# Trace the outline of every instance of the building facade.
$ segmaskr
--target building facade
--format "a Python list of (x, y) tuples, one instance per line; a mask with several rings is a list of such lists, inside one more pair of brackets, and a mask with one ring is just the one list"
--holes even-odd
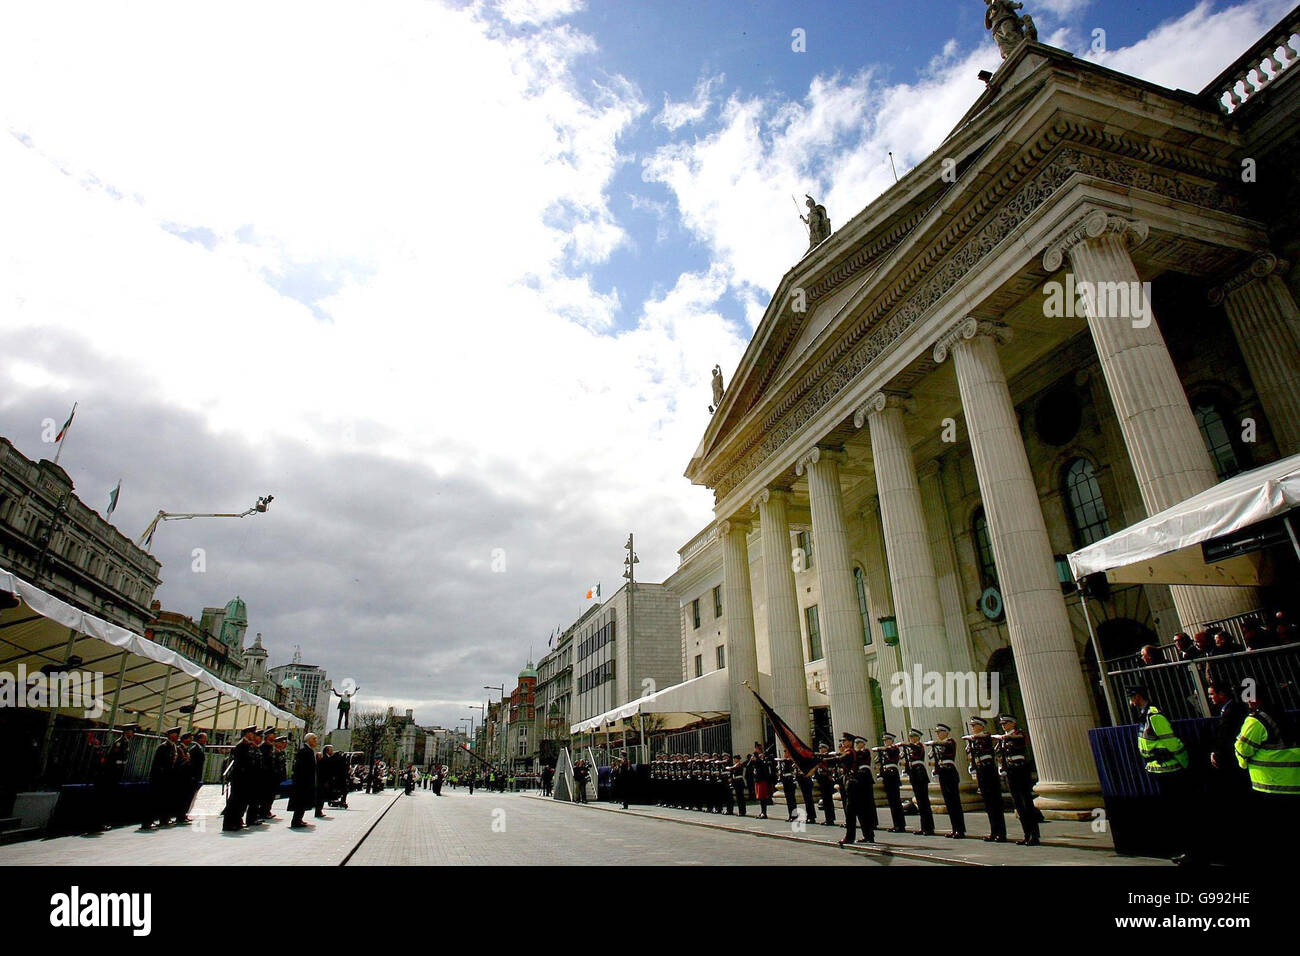
[[(237, 596), (223, 609), (205, 608), (199, 623), (180, 613), (162, 610), (160, 602), (154, 600), (149, 607), (153, 615), (144, 632), (145, 636), (195, 662), (221, 680), (233, 683), (237, 680), (244, 666), (242, 642), (244, 631), (240, 628), (239, 617), (243, 613), (242, 627), (246, 628), (246, 612), (242, 612), (243, 602)], [(227, 614), (231, 615), (232, 627), (223, 627)]]
[(560, 749), (569, 746), (573, 693), (573, 628), (569, 627), (554, 641), (554, 648), (538, 661), (535, 694), (537, 719), (534, 733), (539, 760), (544, 764), (553, 765)]
[(589, 609), (570, 630), (573, 658), (572, 723), (591, 718), (621, 704), (682, 681), (678, 598), (661, 583), (639, 583), (623, 586), (606, 601)]
[(294, 659), (288, 664), (270, 667), (268, 671), (271, 681), (284, 688), (287, 680), (297, 682), (293, 693), (303, 708), (315, 715), (317, 727), (328, 727), (332, 697), (332, 683), (323, 667), (302, 663), (300, 652), (295, 651)]
[[(1000, 705), (1021, 711), (1033, 736), (1041, 802), (1060, 809), (1096, 807), (1098, 786), (1086, 732), (1105, 718), (1094, 690), (1097, 664), (1062, 555), (1209, 487), (1228, 473), (1300, 452), (1300, 319), (1297, 310), (1300, 186), (1291, 156), (1297, 144), (1296, 23), (1280, 25), (1200, 94), (1163, 89), (1027, 39), (1004, 51), (1004, 62), (940, 148), (809, 252), (783, 277), (685, 473), (714, 493), (716, 520), (683, 548), (672, 584), (679, 594), (681, 658), (688, 674), (728, 667), (734, 740), (760, 737), (758, 705), (738, 684), (769, 673), (772, 704), (805, 737), (812, 732), (808, 686), (825, 685), (827, 731), (876, 736), (883, 727), (960, 725), (971, 703), (907, 695), (898, 674), (997, 674)], [(1252, 611), (1265, 597), (1248, 588), (1123, 587), (1098, 598), (1102, 658), (1132, 650), (1146, 639)]]
[(160, 582), (160, 563), (78, 498), (70, 478), (60, 466), (48, 460), (33, 461), (20, 454), (11, 442), (0, 436), (0, 560), (7, 569), (77, 608), (142, 635), (153, 616), (150, 605)]

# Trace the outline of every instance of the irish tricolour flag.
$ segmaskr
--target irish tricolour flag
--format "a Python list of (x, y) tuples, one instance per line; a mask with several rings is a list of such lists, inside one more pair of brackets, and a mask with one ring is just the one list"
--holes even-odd
[(587, 590), (585, 596), (587, 600), (599, 599), (601, 594), (600, 584), (598, 583)]

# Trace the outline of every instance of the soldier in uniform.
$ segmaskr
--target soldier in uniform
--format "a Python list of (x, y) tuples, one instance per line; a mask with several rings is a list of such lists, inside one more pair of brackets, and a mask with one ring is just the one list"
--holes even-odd
[(728, 762), (728, 778), (729, 786), (733, 795), (736, 807), (740, 816), (747, 816), (745, 765), (738, 754), (734, 760)]
[(928, 790), (930, 780), (925, 764), (925, 749), (921, 742), (923, 734), (914, 728), (908, 730), (908, 741), (900, 746), (902, 757), (913, 794), (913, 798), (920, 815), (921, 829), (912, 832), (916, 835), (935, 836), (934, 822)]
[(894, 734), (886, 732), (882, 734), (883, 746), (872, 748), (878, 762), (878, 774), (890, 809), (892, 825), (888, 832), (895, 833), (906, 833), (906, 820), (901, 799), (901, 779), (899, 765), (901, 758), (901, 749), (895, 744), (896, 738)]
[(177, 768), (180, 762), (178, 742), (180, 733), (179, 726), (165, 731), (165, 738), (154, 752), (149, 777), (149, 791), (145, 801), (146, 807), (141, 830), (152, 830), (157, 825), (167, 825), (171, 823), (176, 803), (175, 797)]
[(733, 791), (731, 785), (730, 769), (732, 765), (731, 754), (722, 754), (714, 761), (715, 773), (715, 785), (720, 803), (720, 807), (724, 808), (726, 815), (734, 815), (735, 808)]
[(794, 770), (795, 776), (795, 782), (799, 789), (805, 807), (806, 822), (810, 824), (817, 824), (816, 808), (814, 796), (813, 777), (809, 772), (804, 772), (796, 766)]
[(123, 726), (121, 733), (107, 748), (102, 757), (94, 787), (94, 808), (90, 832), (109, 831), (116, 808), (119, 786), (131, 758), (132, 743), (139, 726), (135, 723)]
[(797, 800), (793, 761), (788, 758), (780, 760), (780, 782), (787, 806), (788, 812), (787, 821), (794, 821), (797, 816)]
[(255, 816), (250, 804), (255, 794), (258, 770), (259, 754), (257, 748), (257, 727), (248, 727), (243, 729), (241, 741), (232, 748), (227, 769), (228, 797), (223, 813), (223, 831), (229, 832), (238, 831), (253, 824)]
[(1029, 740), (1027, 734), (1017, 726), (1017, 719), (1012, 714), (1001, 714), (998, 719), (1003, 731), (997, 738), (997, 749), (1002, 765), (1002, 773), (1006, 776), (1014, 805), (1023, 830), (1023, 839), (1016, 841), (1019, 846), (1040, 846), (1040, 812), (1034, 804), (1033, 784), (1028, 755)]
[(939, 723), (936, 727), (936, 739), (925, 743), (931, 748), (932, 764), (935, 775), (939, 782), (945, 807), (951, 826), (950, 832), (945, 835), (949, 838), (960, 839), (965, 838), (965, 826), (959, 791), (959, 776), (956, 763), (956, 741), (950, 736), (951, 730), (948, 724)]
[(746, 776), (753, 786), (755, 797), (760, 807), (759, 819), (768, 819), (767, 808), (771, 803), (774, 787), (774, 772), (761, 743), (755, 742), (753, 752), (749, 755), (746, 765)]
[(834, 779), (829, 763), (833, 756), (826, 745), (822, 744), (819, 748), (819, 755), (822, 761), (814, 769), (813, 774), (816, 781), (820, 805), (823, 815), (822, 825), (835, 827), (834, 788)]
[(861, 828), (861, 842), (874, 843), (878, 818), (874, 801), (870, 754), (866, 749), (866, 739), (845, 732), (837, 758), (846, 824), (845, 835), (839, 845), (850, 845), (857, 842), (859, 826)]
[(991, 833), (983, 839), (987, 842), (1006, 842), (1006, 832), (1001, 785), (995, 758), (995, 742), (986, 729), (986, 720), (974, 715), (968, 722), (971, 733), (963, 737), (970, 762), (969, 766), (971, 775), (976, 781), (989, 821)]
[(272, 809), (275, 794), (281, 778), (276, 778), (275, 755), (275, 744), (278, 733), (274, 727), (268, 727), (262, 733), (263, 742), (258, 746), (261, 757), (261, 769), (260, 792), (256, 806), (258, 818), (269, 821), (277, 818)]
[(179, 772), (175, 792), (176, 819), (179, 824), (187, 824), (191, 822), (188, 814), (198, 788), (201, 784), (202, 764), (202, 748), (200, 748), (199, 760), (196, 767), (194, 748), (194, 734), (190, 732), (181, 733), (179, 747), (183, 758), (183, 765)]

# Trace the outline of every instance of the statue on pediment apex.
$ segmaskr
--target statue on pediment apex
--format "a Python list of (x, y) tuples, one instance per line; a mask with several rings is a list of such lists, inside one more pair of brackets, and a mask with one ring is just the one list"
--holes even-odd
[(807, 217), (800, 215), (800, 220), (807, 225), (809, 232), (809, 249), (814, 248), (831, 235), (831, 229), (829, 218), (824, 205), (819, 204), (810, 196), (806, 194)]
[(991, 30), (1004, 60), (1027, 36), (1032, 42), (1037, 40), (1037, 31), (1032, 19), (1027, 15), (1022, 16), (1015, 12), (1023, 9), (1023, 4), (1009, 0), (986, 0), (986, 28)]

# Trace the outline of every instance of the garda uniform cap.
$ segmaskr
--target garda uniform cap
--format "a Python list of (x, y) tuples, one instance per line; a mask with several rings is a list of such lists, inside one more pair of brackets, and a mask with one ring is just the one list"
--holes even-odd
[(1129, 698), (1139, 694), (1144, 697), (1149, 697), (1148, 687), (1144, 684), (1136, 683), (1128, 686), (1126, 693)]

